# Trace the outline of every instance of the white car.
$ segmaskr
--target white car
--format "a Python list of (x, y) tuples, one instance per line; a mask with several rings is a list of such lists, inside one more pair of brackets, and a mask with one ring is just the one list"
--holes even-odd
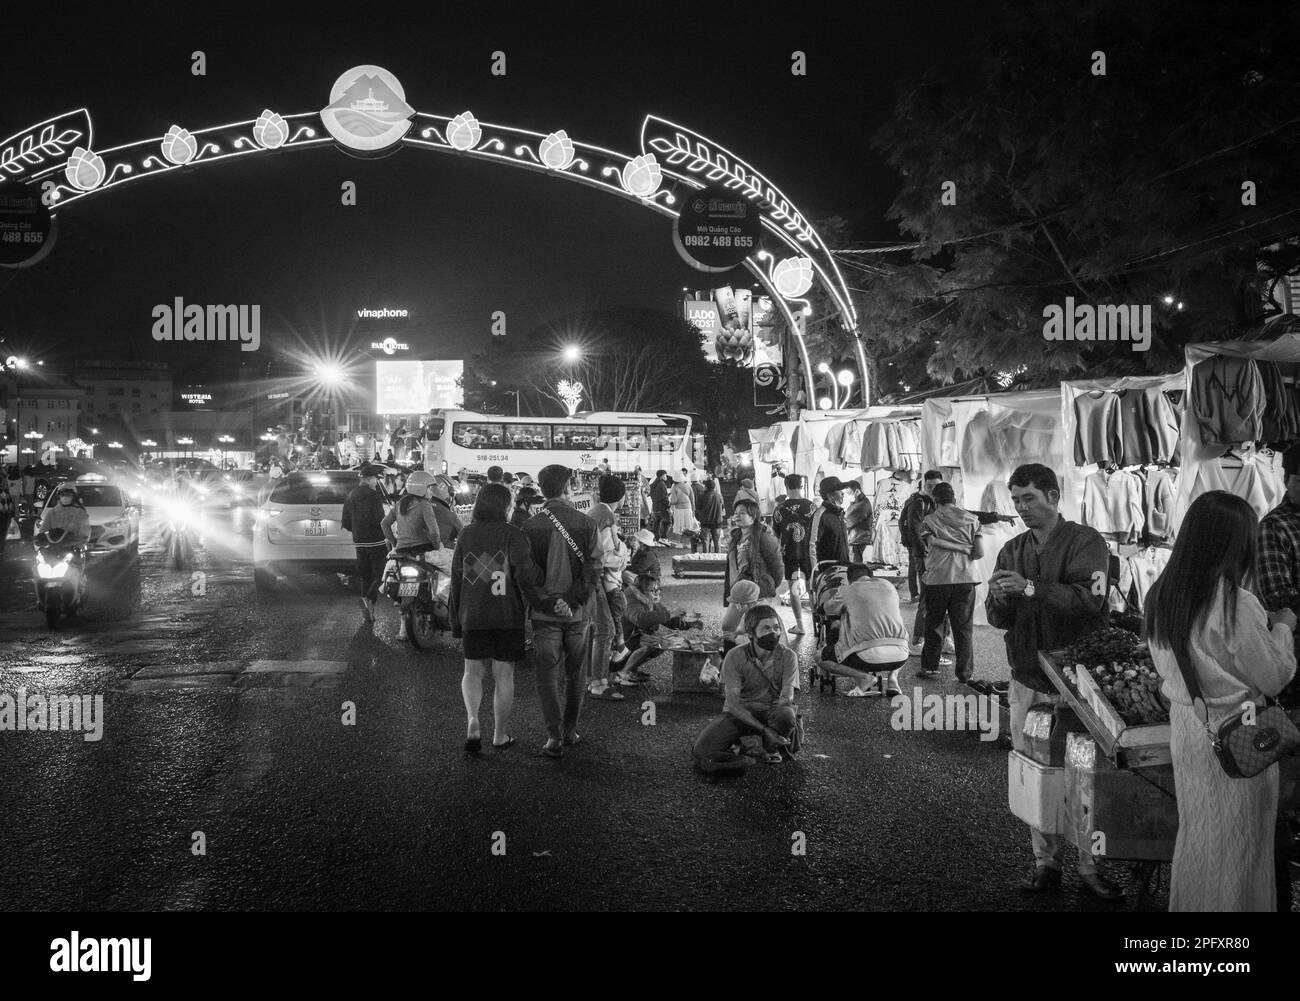
[(359, 471), (293, 472), (276, 481), (268, 497), (257, 509), (253, 533), (254, 580), (259, 592), (273, 588), (278, 577), (296, 570), (350, 572), (357, 566), (352, 534), (341, 527), (342, 509), (347, 496), (360, 482)]
[[(139, 507), (129, 493), (102, 476), (90, 474), (78, 478), (73, 484), (90, 517), (91, 532), (90, 553), (124, 553), (135, 559), (139, 553)], [(47, 509), (57, 504), (57, 493), (51, 493), (46, 504)]]

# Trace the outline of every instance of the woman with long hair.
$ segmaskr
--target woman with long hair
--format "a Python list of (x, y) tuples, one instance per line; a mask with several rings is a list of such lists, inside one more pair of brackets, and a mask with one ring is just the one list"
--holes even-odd
[(533, 558), (525, 534), (508, 522), (514, 498), (504, 484), (487, 483), (478, 492), (470, 525), (464, 528), (457, 540), (452, 562), (449, 605), (453, 636), (463, 640), (464, 670), (461, 689), (467, 715), (466, 754), (477, 754), (481, 749), (480, 709), (485, 675), (490, 667), (494, 679), (493, 718), (493, 748), (503, 751), (515, 742), (507, 730), (513, 707), (515, 664), (524, 658), (526, 606), (539, 598), (543, 575)]
[[(435, 511), (427, 495), (434, 478), (424, 471), (414, 471), (404, 485), (403, 493), (381, 522), (381, 528), (393, 554), (400, 553), (431, 563), (436, 562), (432, 554), (444, 548)], [(406, 639), (406, 619), (400, 621), (399, 639)]]
[[(1246, 500), (1222, 491), (1209, 491), (1196, 499), (1185, 514), (1169, 563), (1147, 596), (1146, 633), (1154, 664), (1163, 681), (1162, 692), (1170, 701), (1171, 747), (1179, 820), (1171, 878), (1170, 911), (1270, 911), (1275, 909), (1274, 834), (1279, 795), (1279, 769), (1275, 766), (1252, 778), (1231, 778), (1225, 773), (1214, 752), (1200, 713), (1207, 712), (1212, 731), (1248, 700), (1259, 702), (1282, 691), (1296, 671), (1293, 634), (1297, 616), (1286, 608), (1270, 617), (1248, 588), (1253, 577), (1258, 518)], [(1206, 703), (1194, 707), (1179, 664), (1195, 677)]]
[(758, 502), (740, 499), (734, 506), (734, 519), (736, 527), (732, 530), (728, 552), (727, 571), (724, 581), (724, 596), (729, 595), (731, 586), (741, 580), (752, 580), (760, 587), (760, 598), (774, 598), (778, 584), (784, 579), (784, 565), (779, 544), (773, 532), (762, 522)]

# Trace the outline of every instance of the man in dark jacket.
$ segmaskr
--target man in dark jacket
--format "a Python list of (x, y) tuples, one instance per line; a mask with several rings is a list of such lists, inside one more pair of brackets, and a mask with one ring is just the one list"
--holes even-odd
[(813, 513), (810, 531), (810, 559), (811, 569), (814, 573), (819, 562), (830, 560), (846, 564), (851, 562), (842, 503), (845, 484), (834, 476), (823, 478), (819, 488), (823, 504)]
[(368, 465), (361, 470), (361, 483), (349, 493), (343, 507), (341, 527), (352, 534), (362, 592), (361, 601), (364, 621), (371, 625), (374, 621), (374, 604), (382, 578), (388, 546), (382, 527), (385, 514), (382, 496), (379, 489), (379, 480), (384, 471), (382, 467)]
[[(1024, 722), (1030, 706), (1041, 703), (1056, 704), (1061, 698), (1038, 664), (1038, 651), (1062, 648), (1106, 624), (1109, 554), (1105, 541), (1095, 529), (1063, 519), (1059, 511), (1060, 489), (1056, 474), (1044, 465), (1034, 464), (1019, 466), (1007, 482), (1018, 513), (1029, 530), (1007, 542), (998, 555), (985, 604), (989, 625), (1006, 630), (1005, 643), (1013, 678), (1010, 691), (1012, 739), (1016, 750), (1025, 751)], [(1058, 890), (1061, 884), (1060, 845), (1057, 836), (1030, 829), (1037, 869), (1021, 888), (1037, 893)], [(1105, 900), (1122, 899), (1122, 891), (1101, 876), (1095, 858), (1085, 845), (1078, 854), (1078, 872), (1087, 890)]]
[(652, 506), (652, 528), (657, 542), (665, 540), (669, 532), (671, 524), (671, 510), (666, 470), (656, 470), (656, 476), (649, 489)]
[[(537, 474), (546, 502), (546, 506), (523, 526), (534, 558), (544, 575), (542, 587), (550, 612), (533, 609), (536, 684), (549, 738), (542, 752), (549, 757), (563, 757), (563, 746), (577, 744), (580, 738), (576, 730), (586, 690), (585, 676), (592, 638), (593, 601), (600, 596), (602, 553), (595, 522), (571, 505), (570, 469), (559, 465), (548, 465)], [(562, 714), (559, 685), (567, 685)], [(558, 676), (563, 664), (563, 683)]]

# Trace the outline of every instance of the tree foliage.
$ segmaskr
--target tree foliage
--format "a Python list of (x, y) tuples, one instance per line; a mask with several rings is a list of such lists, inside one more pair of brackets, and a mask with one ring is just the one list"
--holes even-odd
[[(1300, 145), (1300, 76), (1295, 47), (1300, 21), (1296, 6), (1215, 1), (1188, 8), (1174, 0), (1055, 5), (1048, 17), (1040, 4), (1015, 0), (972, 52), (984, 54), (946, 78), (932, 72), (904, 87), (892, 118), (874, 139), (903, 185), (889, 212), (905, 236), (922, 244), (909, 262), (863, 279), (862, 329), (875, 355), (907, 357), (921, 347), (929, 376), (942, 381), (1026, 367), (1043, 380), (1086, 369), (1095, 372), (1166, 371), (1180, 367), (1186, 342), (1227, 337), (1260, 317), (1261, 253), (1273, 268), (1296, 266), (1296, 255), (1265, 251), (1300, 230), (1300, 188), (1294, 181)], [(1043, 338), (1043, 308), (1070, 296), (1078, 303), (1152, 305), (1154, 340), (1150, 352), (1134, 352), (1128, 343), (1049, 342)], [(956, 205), (940, 200), (945, 182), (955, 182)], [(1258, 203), (1243, 205), (1243, 184), (1253, 182)], [(1105, 75), (1093, 75), (1096, 52), (1105, 54)]]

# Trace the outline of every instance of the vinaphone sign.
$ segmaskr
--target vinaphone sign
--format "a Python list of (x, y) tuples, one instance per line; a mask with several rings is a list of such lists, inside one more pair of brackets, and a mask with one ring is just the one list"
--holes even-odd
[[(810, 314), (809, 291), (818, 282), (834, 305), (839, 323), (853, 335), (866, 405), (866, 360), (846, 282), (829, 248), (806, 217), (772, 181), (726, 148), (689, 128), (649, 114), (641, 122), (639, 151), (630, 155), (573, 140), (564, 127), (546, 134), (480, 121), (470, 109), (448, 117), (416, 111), (397, 77), (382, 67), (360, 64), (337, 77), (321, 110), (285, 115), (266, 107), (254, 119), (200, 130), (175, 123), (162, 135), (108, 148), (96, 145), (90, 113), (83, 107), (36, 124), (0, 142), (0, 193), (35, 191), (53, 214), (92, 194), (172, 171), (306, 147), (335, 145), (353, 155), (382, 156), (402, 146), (470, 157), (523, 168), (574, 181), (632, 201), (673, 220), (675, 238), (679, 240), (677, 221), (689, 199), (720, 219), (697, 224), (688, 252), (707, 243), (723, 255), (739, 247), (746, 252), (742, 265), (764, 286), (792, 332), (805, 383), (812, 372), (795, 313)], [(740, 219), (739, 198), (757, 208), (757, 226), (749, 218), (734, 227), (724, 218), (728, 212)]]

